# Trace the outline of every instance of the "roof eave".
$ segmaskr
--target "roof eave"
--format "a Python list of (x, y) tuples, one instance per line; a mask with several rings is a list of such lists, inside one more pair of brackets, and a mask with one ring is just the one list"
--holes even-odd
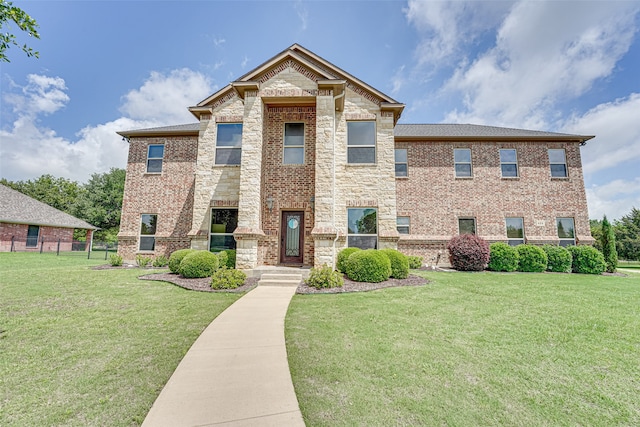
[(595, 137), (596, 136), (569, 135), (547, 136), (489, 136), (467, 135), (445, 136), (431, 135), (429, 136), (394, 136), (395, 141), (496, 141), (505, 142), (514, 141), (525, 142), (529, 141), (552, 142), (576, 142), (585, 145), (587, 141)]

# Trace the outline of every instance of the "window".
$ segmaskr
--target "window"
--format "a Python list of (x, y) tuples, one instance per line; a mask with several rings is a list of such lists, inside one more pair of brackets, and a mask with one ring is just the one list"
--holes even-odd
[(524, 244), (524, 235), (523, 218), (506, 218), (506, 225), (508, 244), (512, 246), (516, 246), (520, 244)]
[(348, 163), (356, 164), (361, 163), (375, 163), (376, 155), (375, 149), (376, 147), (376, 135), (375, 122), (347, 122)]
[(141, 219), (140, 241), (139, 248), (140, 251), (153, 251), (155, 248), (155, 239), (157, 220), (157, 214), (142, 214)]
[(408, 149), (395, 149), (395, 177), (407, 177), (408, 175), (407, 151)]
[(373, 208), (350, 208), (348, 211), (348, 247), (357, 247), (363, 249), (377, 249), (377, 209)]
[(548, 152), (551, 174), (552, 177), (558, 177), (562, 178), (567, 177), (567, 169), (565, 151), (564, 149), (549, 149)]
[(459, 229), (459, 233), (460, 235), (465, 234), (476, 234), (476, 228), (475, 219), (473, 218), (459, 218), (458, 221)]
[(164, 145), (160, 144), (160, 145), (148, 145), (147, 166), (147, 173), (161, 173), (164, 153)]
[(223, 123), (217, 125), (216, 152), (215, 165), (239, 165), (241, 158), (242, 134), (242, 123)]
[(457, 178), (464, 177), (472, 177), (471, 149), (454, 149), (454, 159), (455, 175)]
[(515, 149), (500, 149), (500, 161), (501, 165), (502, 177), (518, 177), (517, 153)]
[(40, 227), (36, 225), (29, 225), (28, 228), (27, 232), (26, 247), (36, 247), (38, 246), (38, 242), (39, 234)]
[(283, 164), (304, 164), (304, 123), (285, 123), (284, 138), (284, 147)]
[(401, 234), (410, 234), (410, 217), (397, 217), (397, 231)]
[(560, 238), (559, 245), (562, 246), (566, 246), (575, 245), (575, 237), (574, 218), (557, 218), (557, 229), (559, 240)]
[(238, 209), (212, 209), (211, 222), (210, 239), (209, 250), (213, 252), (217, 252), (229, 249), (236, 249), (236, 243), (232, 233), (233, 233), (237, 226), (238, 218)]

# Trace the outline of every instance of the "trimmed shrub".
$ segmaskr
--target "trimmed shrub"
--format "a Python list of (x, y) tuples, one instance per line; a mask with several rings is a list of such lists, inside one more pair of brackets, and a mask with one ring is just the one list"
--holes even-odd
[(171, 272), (177, 274), (180, 272), (180, 264), (183, 258), (188, 254), (195, 251), (194, 249), (182, 249), (174, 251), (170, 256), (168, 266)]
[(201, 278), (210, 277), (218, 268), (218, 258), (214, 253), (204, 250), (194, 250), (186, 255), (182, 260), (180, 264), (180, 274), (186, 278)]
[(137, 255), (136, 258), (136, 262), (139, 267), (144, 268), (145, 268), (150, 265), (152, 261), (151, 257), (141, 255)]
[(547, 267), (547, 271), (556, 272), (562, 272), (564, 273), (571, 272), (572, 260), (572, 256), (570, 252), (565, 248), (560, 246), (552, 245), (545, 245), (541, 247), (547, 255), (548, 260)]
[(212, 289), (218, 289), (216, 290), (227, 289), (235, 289), (243, 285), (246, 279), (246, 273), (240, 270), (230, 269), (223, 266), (215, 271), (212, 275), (211, 284)]
[(342, 273), (346, 273), (346, 265), (347, 261), (351, 254), (355, 252), (362, 250), (356, 247), (349, 247), (342, 250), (338, 253), (337, 258), (336, 269)]
[(123, 258), (120, 256), (115, 254), (111, 254), (110, 257), (110, 262), (111, 266), (122, 266), (123, 262)]
[(235, 269), (236, 265), (236, 250), (230, 249), (226, 249), (228, 250), (222, 251), (227, 254), (227, 256), (226, 267), (230, 269)]
[(390, 277), (398, 279), (404, 279), (408, 277), (409, 273), (409, 264), (407, 256), (403, 254), (397, 250), (393, 249), (384, 249), (380, 251), (382, 251), (389, 259), (391, 263), (391, 273)]
[(322, 268), (311, 268), (309, 276), (305, 281), (305, 284), (316, 289), (342, 287), (345, 282), (341, 273), (332, 269), (325, 264)]
[(604, 272), (606, 268), (606, 263), (603, 254), (592, 246), (581, 245), (579, 246), (571, 246), (567, 247), (572, 256), (572, 272), (586, 274), (600, 274)]
[(354, 252), (348, 258), (346, 265), (346, 274), (349, 279), (359, 282), (363, 282), (376, 283), (388, 280), (391, 274), (391, 263), (388, 256), (381, 251), (373, 249), (367, 249)]
[(167, 266), (169, 261), (164, 255), (160, 255), (155, 258), (152, 265), (155, 267), (163, 267)]
[(221, 251), (221, 252), (216, 253), (216, 255), (218, 258), (218, 264), (219, 268), (223, 268), (227, 267), (228, 259), (228, 255), (225, 251)]
[(488, 265), (488, 269), (494, 271), (512, 272), (518, 270), (519, 256), (518, 251), (513, 247), (504, 242), (495, 242), (490, 245), (490, 260)]
[(422, 267), (423, 261), (423, 257), (417, 256), (408, 256), (409, 268), (412, 269), (418, 269)]
[(472, 234), (463, 234), (453, 238), (448, 242), (447, 247), (449, 254), (449, 259), (450, 263), (454, 269), (462, 271), (483, 271), (487, 266), (489, 261), (490, 253), (489, 245), (484, 239)]
[(544, 272), (547, 268), (547, 256), (544, 250), (538, 246), (525, 244), (521, 244), (516, 247), (519, 256), (518, 271), (525, 272)]

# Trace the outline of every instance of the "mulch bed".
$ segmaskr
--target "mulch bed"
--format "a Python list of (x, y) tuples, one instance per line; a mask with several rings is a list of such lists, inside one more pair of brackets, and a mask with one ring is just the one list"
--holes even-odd
[(192, 279), (188, 279), (173, 273), (161, 273), (157, 274), (148, 274), (137, 277), (142, 280), (146, 280), (163, 281), (171, 283), (183, 288), (196, 291), (207, 292), (226, 292), (237, 293), (246, 292), (252, 289), (256, 286), (259, 279), (257, 278), (247, 278), (242, 286), (231, 290), (215, 290), (211, 288), (211, 278)]

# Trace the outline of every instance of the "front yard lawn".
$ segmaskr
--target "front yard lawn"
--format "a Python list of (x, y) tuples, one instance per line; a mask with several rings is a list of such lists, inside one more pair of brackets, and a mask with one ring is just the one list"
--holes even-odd
[(220, 313), (242, 295), (219, 294), (187, 291), (170, 284), (136, 279), (145, 272), (139, 269), (91, 270), (92, 265), (104, 264), (105, 260), (88, 260), (83, 257), (30, 253), (0, 253), (0, 426), (125, 426), (140, 425), (153, 402), (183, 356), (205, 327)]
[(291, 303), (286, 322), (287, 347), (294, 385), (306, 423), (310, 426), (471, 425), (640, 425), (640, 276), (619, 277), (570, 274), (527, 274), (414, 272), (428, 278), (432, 282), (422, 287), (384, 289), (367, 293), (324, 295), (296, 295)]

